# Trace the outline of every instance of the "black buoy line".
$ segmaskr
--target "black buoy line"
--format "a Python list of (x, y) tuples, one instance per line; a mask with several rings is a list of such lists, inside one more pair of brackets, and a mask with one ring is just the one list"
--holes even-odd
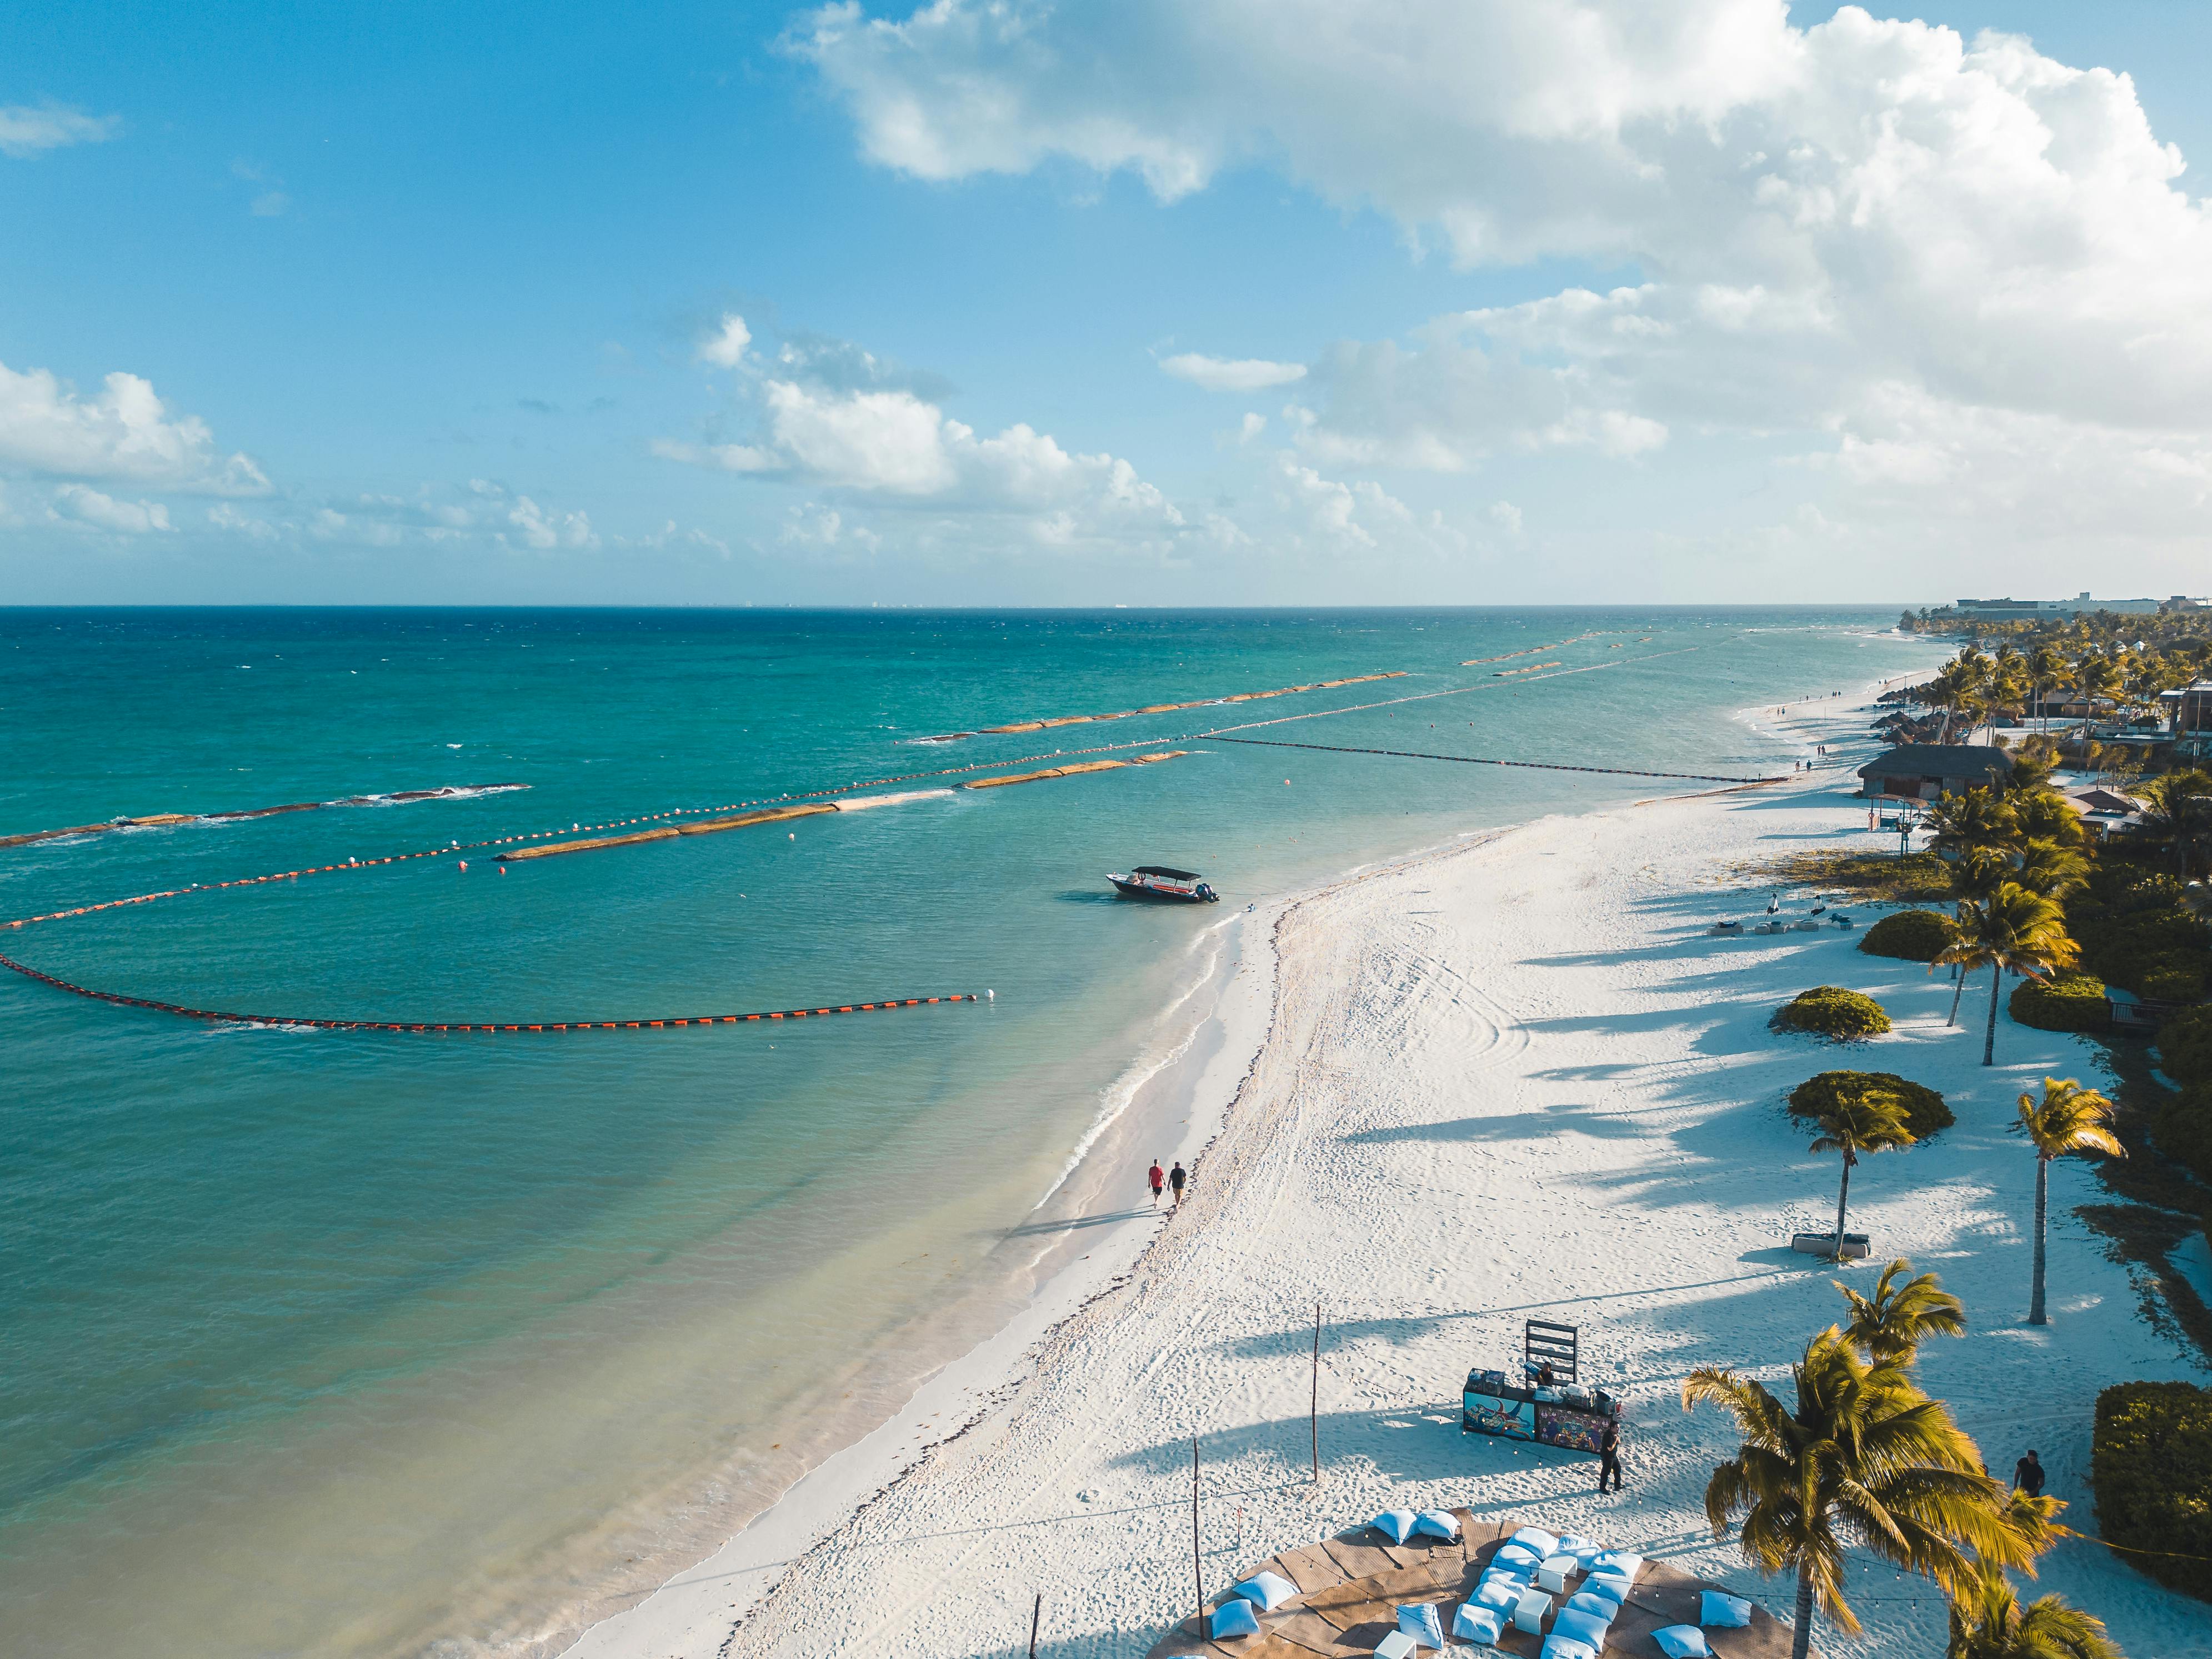
[[(830, 797), (860, 790), (1084, 755), (1201, 740), (1500, 766), (1740, 784), (1772, 783), (1779, 778), (1732, 778), (1239, 738), (1232, 734), (1305, 720), (1507, 688), (1494, 681), (1198, 731), (908, 774), (714, 806), (675, 809), (562, 830), (523, 833), (428, 849), (167, 890), (2, 921), (0, 928), (9, 930), (199, 893), (373, 868), (576, 834)], [(206, 1010), (83, 987), (0, 954), (0, 966), (55, 989), (91, 1000), (206, 1021), (270, 1027), (417, 1034), (532, 1033), (651, 1029), (778, 1021), (982, 1000), (972, 992), (766, 1012), (629, 1019), (483, 1023), (334, 1019)], [(1537, 674), (1510, 683), (1516, 687), (1546, 679), (1617, 668), (1699, 649), (1692, 647)]]

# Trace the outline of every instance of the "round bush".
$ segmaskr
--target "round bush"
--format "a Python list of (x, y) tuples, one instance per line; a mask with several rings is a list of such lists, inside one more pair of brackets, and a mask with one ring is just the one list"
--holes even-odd
[(1904, 1103), (1907, 1127), (1917, 1139), (1924, 1139), (1956, 1121), (1939, 1092), (1893, 1073), (1831, 1070), (1816, 1075), (1790, 1091), (1788, 1106), (1792, 1115), (1808, 1119), (1819, 1116), (1826, 1108), (1844, 1097), (1871, 1092), (1888, 1093), (1896, 1097)]
[(2031, 979), (2024, 981), (2012, 994), (2007, 1004), (2014, 1019), (2022, 1024), (2045, 1030), (2084, 1032), (2105, 1030), (2109, 1018), (2106, 986), (2093, 975), (2058, 973), (2047, 983)]
[(1923, 963), (1934, 961), (1949, 942), (1954, 930), (1949, 918), (1930, 910), (1915, 909), (1895, 913), (1875, 922), (1861, 939), (1858, 949), (1868, 954)]
[(1842, 988), (1825, 985), (1802, 993), (1776, 1012), (1771, 1023), (1778, 1029), (1809, 1032), (1839, 1040), (1856, 1039), (1885, 1034), (1891, 1030), (1891, 1021), (1881, 1006), (1869, 997)]
[(2140, 994), (2150, 1000), (2181, 1003), (2193, 1003), (2203, 995), (2207, 978), (2203, 968), (2194, 963), (2170, 961), (2145, 973), (2141, 979)]

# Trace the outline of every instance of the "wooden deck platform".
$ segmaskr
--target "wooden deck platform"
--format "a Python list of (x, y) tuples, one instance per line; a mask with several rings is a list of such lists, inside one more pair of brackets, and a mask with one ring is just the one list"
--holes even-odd
[[(1479, 1518), (1456, 1509), (1463, 1535), (1455, 1543), (1422, 1538), (1401, 1546), (1367, 1525), (1252, 1564), (1238, 1575), (1239, 1582), (1270, 1570), (1297, 1586), (1300, 1595), (1261, 1617), (1261, 1635), (1214, 1641), (1187, 1619), (1151, 1650), (1147, 1659), (1364, 1659), (1395, 1626), (1398, 1605), (1435, 1602), (1448, 1636), (1456, 1610), (1499, 1547), (1528, 1521), (1518, 1516)], [(1723, 1589), (1658, 1561), (1647, 1561), (1635, 1588), (1611, 1626), (1604, 1652), (1650, 1659), (1660, 1653), (1651, 1632), (1674, 1624), (1696, 1624), (1703, 1590)], [(1748, 1628), (1707, 1628), (1706, 1639), (1719, 1659), (1789, 1659), (1792, 1631), (1755, 1604)], [(1494, 1650), (1534, 1659), (1543, 1638), (1509, 1629)], [(1206, 1604), (1209, 1616), (1227, 1597), (1217, 1595)], [(1479, 1651), (1462, 1641), (1454, 1644), (1466, 1651)]]

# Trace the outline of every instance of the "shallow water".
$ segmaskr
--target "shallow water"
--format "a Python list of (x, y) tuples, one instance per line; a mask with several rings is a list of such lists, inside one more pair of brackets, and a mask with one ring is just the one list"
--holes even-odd
[[(763, 1027), (445, 1038), (215, 1027), (86, 1001), (0, 975), (9, 1090), (0, 1120), (0, 1599), (23, 1651), (92, 1655), (134, 1643), (171, 1656), (527, 1652), (702, 1553), (824, 1449), (901, 1398), (920, 1364), (980, 1333), (1018, 1290), (1020, 1224), (1165, 1031), (1158, 1015), (1194, 972), (1193, 935), (1222, 915), (1113, 902), (1100, 872), (1141, 860), (1201, 869), (1233, 904), (1466, 831), (1701, 784), (1192, 741), (1188, 733), (1358, 704), (1391, 705), (1239, 732), (1249, 738), (1734, 775), (1784, 769), (1796, 753), (1735, 710), (1929, 665), (1931, 647), (1887, 634), (1890, 611), (963, 614), (876, 612), (0, 611), (0, 835), (155, 811), (216, 811), (457, 785), (518, 781), (529, 791), (108, 834), (0, 851), (0, 917), (236, 877), (1115, 743), (1194, 750), (1164, 764), (516, 866), (502, 876), (483, 853), (189, 896), (0, 933), (0, 951), (66, 980), (173, 1002), (302, 1016), (453, 1020), (634, 1019), (994, 989), (994, 1000)], [(917, 738), (1021, 719), (1129, 708), (1399, 668), (1408, 678), (1269, 701), (944, 744)], [(1535, 656), (1458, 665), (1592, 634)]]

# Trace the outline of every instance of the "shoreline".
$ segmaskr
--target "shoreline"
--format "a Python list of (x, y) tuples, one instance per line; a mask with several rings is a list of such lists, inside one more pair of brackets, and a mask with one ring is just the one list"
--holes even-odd
[[(1786, 1230), (1832, 1211), (1832, 1175), (1767, 1102), (1771, 1085), (1818, 1062), (1764, 1030), (1769, 1004), (1811, 974), (1878, 991), (1900, 1019), (1893, 1063), (1940, 1083), (1960, 1111), (1956, 1130), (1854, 1181), (1854, 1219), (1966, 1294), (1975, 1338), (1927, 1357), (1931, 1381), (1996, 1463), (2024, 1430), (2050, 1445), (2055, 1486), (2087, 1532), (2085, 1389), (2100, 1379), (2188, 1373), (2137, 1317), (2128, 1272), (2099, 1255), (2067, 1206), (2094, 1195), (2086, 1171), (2053, 1170), (2055, 1327), (2037, 1334), (2014, 1323), (2021, 1182), (2000, 1122), (2016, 1078), (2091, 1068), (2082, 1043), (2006, 1024), (1999, 1068), (1978, 1072), (1978, 1032), (1941, 1024), (1945, 993), (1837, 933), (1706, 941), (1711, 913), (1748, 903), (1724, 861), (1763, 841), (1848, 835), (1836, 766), (1766, 788), (1717, 791), (1547, 817), (1381, 863), (1256, 911), (1271, 988), (1253, 1055), (1231, 1085), (1217, 1054), (1196, 1087), (1231, 1086), (1186, 1216), (1135, 1243), (1125, 1271), (1091, 1256), (1045, 1286), (1014, 1323), (931, 1379), (893, 1426), (823, 1464), (716, 1556), (570, 1650), (608, 1659), (735, 1653), (1018, 1653), (1033, 1592), (1043, 1592), (1054, 1654), (1104, 1656), (1149, 1648), (1189, 1594), (1189, 1562), (1152, 1538), (1189, 1499), (1188, 1435), (1207, 1444), (1206, 1579), (1394, 1504), (1514, 1504), (1635, 1544), (1770, 1603), (1783, 1600), (1705, 1534), (1696, 1501), (1721, 1431), (1668, 1403), (1682, 1370), (1715, 1359), (1771, 1375), (1832, 1311), (1828, 1267), (1790, 1256)], [(1573, 1459), (1458, 1436), (1450, 1385), (1470, 1356), (1504, 1346), (1522, 1308), (1571, 1310), (1594, 1364), (1628, 1389), (1635, 1440), (1628, 1497), (1599, 1507)], [(2181, 1655), (2192, 1610), (2082, 1543), (2046, 1561), (2044, 1583), (2107, 1618), (2124, 1646)], [(1907, 1611), (1862, 1585), (1872, 1654), (1904, 1656), (1939, 1638), (1940, 1598), (1923, 1592)], [(1330, 1308), (1322, 1375), (1323, 1486), (1304, 1483), (1305, 1350), (1316, 1295)], [(1790, 723), (1802, 742), (1862, 749), (1855, 696)], [(887, 1431), (958, 1403), (957, 1431), (912, 1450)]]

